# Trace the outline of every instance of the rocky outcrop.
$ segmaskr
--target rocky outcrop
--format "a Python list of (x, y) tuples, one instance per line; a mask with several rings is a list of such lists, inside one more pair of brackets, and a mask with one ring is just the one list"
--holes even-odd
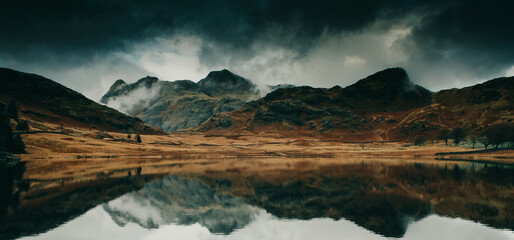
[(237, 98), (247, 97), (250, 98), (255, 97), (254, 94), (257, 93), (256, 85), (247, 79), (234, 74), (229, 71), (225, 69), (223, 70), (210, 72), (207, 77), (199, 81), (197, 84), (202, 92), (212, 97), (222, 97), (231, 96)]

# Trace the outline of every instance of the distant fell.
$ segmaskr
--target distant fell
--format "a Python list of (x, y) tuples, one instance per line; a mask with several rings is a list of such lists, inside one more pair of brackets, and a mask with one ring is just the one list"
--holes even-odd
[[(238, 109), (249, 101), (258, 99), (261, 94), (254, 83), (225, 69), (220, 71), (212, 71), (207, 76), (196, 83), (189, 80), (163, 81), (153, 77), (145, 77), (132, 84), (127, 84), (122, 80), (117, 80), (105, 95), (101, 98), (101, 102), (112, 106), (133, 116), (139, 117), (147, 123), (169, 132), (192, 127), (197, 127), (218, 113), (230, 112)], [(282, 85), (280, 86), (268, 86), (272, 88), (288, 87), (292, 85)]]
[(6, 103), (11, 101), (15, 101), (22, 113), (32, 119), (48, 122), (62, 124), (66, 126), (73, 126), (103, 130), (123, 132), (135, 132), (145, 134), (161, 133), (161, 131), (146, 124), (138, 118), (128, 116), (113, 109), (99, 104), (87, 98), (81, 94), (47, 78), (38, 75), (21, 72), (5, 68), (0, 68), (0, 102)]
[(227, 95), (234, 96), (238, 96), (238, 97), (242, 95), (253, 94), (257, 92), (256, 85), (249, 80), (235, 74), (225, 69), (220, 71), (213, 71), (208, 74), (204, 79), (200, 80), (197, 84), (201, 90), (203, 92), (210, 96), (214, 97), (227, 96)]
[(514, 119), (514, 77), (494, 79), (468, 88), (444, 90), (434, 93), (411, 82), (405, 70), (400, 68), (389, 68), (371, 75), (345, 88), (337, 86), (328, 89), (308, 87), (308, 86), (278, 89), (257, 100), (248, 103), (238, 110), (228, 113), (218, 114), (195, 130), (203, 131), (220, 130), (227, 131), (276, 132), (280, 134), (299, 136), (317, 134), (346, 139), (350, 141), (364, 141), (377, 140), (381, 141), (412, 140), (417, 136), (435, 137), (440, 129), (461, 127), (471, 132), (480, 130), (489, 125), (500, 123), (512, 123)]

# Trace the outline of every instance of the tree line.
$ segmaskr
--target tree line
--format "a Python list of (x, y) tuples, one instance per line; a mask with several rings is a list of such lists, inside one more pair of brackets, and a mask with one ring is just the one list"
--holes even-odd
[(444, 141), (447, 146), (450, 138), (454, 143), (457, 146), (464, 141), (469, 140), (469, 141), (474, 149), (477, 143), (481, 143), (486, 149), (490, 146), (497, 148), (501, 146), (507, 145), (507, 147), (514, 147), (514, 125), (512, 124), (502, 123), (489, 126), (482, 130), (476, 131), (470, 134), (463, 129), (459, 127), (454, 129), (450, 129), (446, 128), (440, 130), (438, 134), (438, 139)]

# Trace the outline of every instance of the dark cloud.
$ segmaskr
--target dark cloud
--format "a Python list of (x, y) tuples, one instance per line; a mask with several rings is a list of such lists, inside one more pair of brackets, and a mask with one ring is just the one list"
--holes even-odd
[(514, 64), (514, 34), (512, 30), (511, 13), (514, 9), (514, 1), (479, 1), (473, 0), (439, 1), (374, 0), (358, 1), (300, 0), (296, 1), (274, 0), (243, 1), (239, 0), (206, 0), (188, 1), (184, 0), (166, 1), (107, 0), (71, 1), (66, 0), (30, 1), (19, 0), (3, 2), (0, 8), (0, 58), (19, 63), (36, 64), (81, 65), (115, 52), (130, 51), (132, 46), (150, 41), (156, 37), (171, 37), (179, 35), (191, 35), (203, 40), (198, 53), (201, 63), (207, 66), (218, 66), (226, 63), (221, 59), (226, 59), (233, 65), (241, 63), (259, 54), (263, 46), (271, 46), (295, 52), (297, 58), (303, 58), (316, 48), (323, 36), (357, 34), (370, 30), (387, 32), (394, 26), (400, 25), (413, 28), (409, 36), (395, 43), (396, 47), (408, 53), (411, 67), (421, 69), (422, 65), (447, 61), (453, 67), (487, 76), (496, 71), (502, 71)]
[(492, 72), (497, 72), (514, 65), (514, 32), (510, 30), (512, 26), (512, 11), (514, 11), (514, 1), (484, 1), (471, 0), (467, 1), (451, 1), (443, 7), (434, 9), (421, 20), (420, 24), (416, 25), (409, 40), (413, 42), (414, 46), (407, 44), (405, 45), (416, 51), (414, 57), (423, 62), (429, 62), (442, 61), (470, 71), (474, 74), (486, 76)]
[(397, 17), (410, 8), (405, 6), (399, 1), (353, 1), (349, 2), (339, 1), (241, 1), (237, 0), (217, 1), (84, 1), (51, 0), (49, 1), (12, 1), (4, 3), (0, 11), (0, 26), (3, 31), (0, 41), (2, 53), (24, 60), (33, 60), (34, 55), (41, 56), (52, 54), (64, 56), (78, 54), (87, 56), (122, 49), (132, 42), (139, 42), (157, 35), (173, 34), (178, 31), (197, 35), (206, 41), (224, 49), (242, 53), (257, 41), (266, 41), (271, 44), (275, 44), (298, 50), (302, 52), (309, 49), (323, 32), (335, 33), (343, 31), (356, 31), (378, 19)]

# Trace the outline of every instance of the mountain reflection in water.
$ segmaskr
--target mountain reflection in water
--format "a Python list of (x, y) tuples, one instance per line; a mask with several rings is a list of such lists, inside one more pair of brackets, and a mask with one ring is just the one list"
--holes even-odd
[(136, 223), (145, 228), (158, 228), (159, 226), (171, 224), (188, 225), (198, 223), (205, 227), (212, 233), (229, 234), (235, 230), (243, 227), (249, 224), (254, 218), (258, 211), (258, 208), (250, 206), (239, 199), (226, 194), (218, 194), (206, 185), (194, 180), (180, 178), (176, 176), (168, 176), (159, 181), (147, 184), (143, 189), (137, 192), (127, 194), (119, 198), (108, 203), (103, 204), (103, 208), (119, 226), (123, 226), (130, 222)]
[[(511, 167), (475, 165), (471, 164), (445, 164), (441, 165), (423, 164), (389, 165), (381, 163), (369, 164), (348, 164), (343, 166), (314, 168), (303, 162), (296, 162), (292, 170), (278, 170), (274, 172), (256, 172), (246, 175), (240, 171), (206, 171), (202, 174), (184, 174), (167, 176), (148, 183), (141, 189), (130, 192), (92, 208), (84, 214), (43, 234), (27, 237), (22, 239), (237, 239), (339, 239), (343, 238), (380, 239), (391, 237), (406, 239), (514, 239), (514, 216), (513, 171)], [(137, 180), (123, 180), (124, 183)], [(131, 179), (140, 179), (131, 175)]]

